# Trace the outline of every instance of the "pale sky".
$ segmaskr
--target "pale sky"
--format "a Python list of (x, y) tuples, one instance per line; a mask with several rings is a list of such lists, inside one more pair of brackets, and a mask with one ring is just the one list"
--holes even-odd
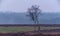
[(3, 12), (7, 11), (20, 12), (26, 12), (28, 8), (29, 8), (33, 5), (39, 5), (41, 10), (44, 12), (60, 12), (60, 4), (59, 0), (1, 0), (0, 5), (0, 11), (4, 11)]

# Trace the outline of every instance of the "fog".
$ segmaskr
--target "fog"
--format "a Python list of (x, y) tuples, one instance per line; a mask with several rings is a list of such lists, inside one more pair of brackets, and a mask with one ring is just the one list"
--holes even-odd
[(40, 9), (44, 12), (60, 12), (60, 2), (59, 4), (60, 0), (0, 0), (1, 1), (0, 6), (0, 11), (6, 12), (7, 11), (20, 12), (26, 12), (28, 8), (32, 6), (32, 5), (36, 5), (35, 4), (40, 6)]

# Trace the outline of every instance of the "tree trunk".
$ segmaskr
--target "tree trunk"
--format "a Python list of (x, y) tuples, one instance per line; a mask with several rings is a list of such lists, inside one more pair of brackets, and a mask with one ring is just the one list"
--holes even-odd
[(36, 31), (36, 21), (35, 19), (34, 24), (35, 24), (34, 27), (34, 31)]
[(40, 27), (38, 19), (37, 20), (38, 28), (38, 32), (40, 32)]

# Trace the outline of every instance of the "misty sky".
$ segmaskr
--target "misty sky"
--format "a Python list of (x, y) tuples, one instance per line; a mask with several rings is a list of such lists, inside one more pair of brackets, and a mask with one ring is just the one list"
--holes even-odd
[(7, 11), (20, 12), (26, 12), (28, 8), (29, 8), (33, 5), (39, 5), (41, 10), (44, 12), (60, 12), (60, 0), (1, 0), (0, 3), (0, 11), (4, 11), (3, 12)]

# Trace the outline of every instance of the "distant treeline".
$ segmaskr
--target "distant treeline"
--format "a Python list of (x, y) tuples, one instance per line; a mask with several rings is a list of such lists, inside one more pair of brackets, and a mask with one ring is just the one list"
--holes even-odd
[(60, 24), (0, 24), (0, 26), (40, 26), (49, 27), (47, 26), (54, 27), (60, 27)]

